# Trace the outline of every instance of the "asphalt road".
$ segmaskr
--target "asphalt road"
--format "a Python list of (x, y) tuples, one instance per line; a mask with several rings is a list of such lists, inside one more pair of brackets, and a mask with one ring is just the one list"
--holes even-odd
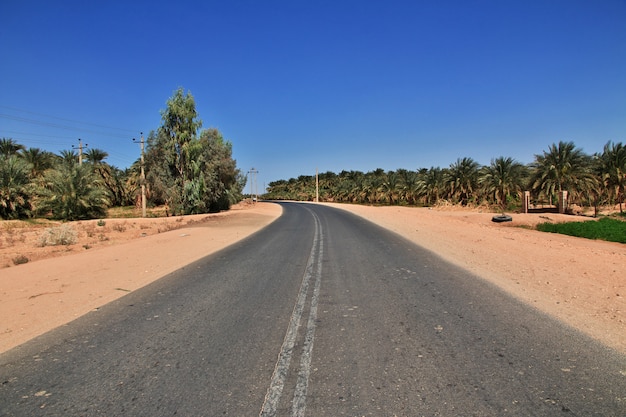
[(626, 416), (626, 357), (598, 343), (506, 295), (493, 286), (396, 235), (348, 213), (320, 205), (283, 203), (284, 215), (263, 230), (229, 248), (190, 265), (54, 331), (0, 355), (0, 416), (507, 416)]

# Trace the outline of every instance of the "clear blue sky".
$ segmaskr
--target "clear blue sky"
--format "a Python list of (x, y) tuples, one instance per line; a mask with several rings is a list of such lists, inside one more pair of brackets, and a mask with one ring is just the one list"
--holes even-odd
[(139, 147), (130, 140), (159, 127), (166, 101), (179, 86), (192, 92), (204, 128), (217, 127), (232, 144), (240, 170), (258, 169), (258, 188), (271, 181), (328, 171), (447, 167), (459, 157), (471, 157), (484, 165), (497, 156), (510, 156), (525, 164), (558, 140), (573, 141), (587, 153), (599, 152), (607, 141), (626, 142), (626, 0), (553, 0), (311, 1), (307, 0), (263, 1), (58, 1), (0, 0), (0, 137), (11, 137), (28, 147), (38, 147), (56, 152), (78, 145), (78, 140), (110, 153), (108, 162), (123, 169), (139, 157)]

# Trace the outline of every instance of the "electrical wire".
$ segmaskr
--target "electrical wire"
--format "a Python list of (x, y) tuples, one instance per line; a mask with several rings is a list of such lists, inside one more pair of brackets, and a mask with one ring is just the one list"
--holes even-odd
[(0, 104), (0, 108), (8, 109), (11, 110), (43, 117), (55, 119), (63, 121), (68, 121), (73, 123), (77, 123), (91, 126), (98, 127), (110, 130), (116, 130), (135, 133), (138, 131), (129, 129), (124, 128), (114, 127), (88, 122), (85, 122), (61, 117), (34, 112), (28, 110), (20, 109)]
[[(0, 119), (4, 119), (22, 123), (25, 125), (38, 126), (49, 128), (76, 132), (87, 133), (103, 138), (112, 139), (114, 143), (119, 139), (129, 140), (129, 133), (137, 134), (138, 130), (134, 130), (87, 122), (40, 113), (30, 111), (0, 104), (0, 109), (4, 109), (29, 115), (38, 116), (36, 117), (27, 117), (9, 112), (0, 112)], [(39, 133), (32, 133), (18, 130), (0, 129), (0, 137), (9, 134), (14, 139), (27, 146), (32, 143), (36, 146), (39, 145), (75, 147), (76, 146), (68, 142), (76, 140), (75, 136), (58, 135)], [(116, 151), (106, 150), (109, 155), (130, 165), (138, 159)], [(37, 139), (32, 139), (33, 136), (39, 138), (49, 138), (53, 140)], [(68, 123), (60, 123), (53, 121), (56, 120)], [(45, 120), (46, 118), (54, 120)], [(87, 147), (86, 143), (83, 147)]]

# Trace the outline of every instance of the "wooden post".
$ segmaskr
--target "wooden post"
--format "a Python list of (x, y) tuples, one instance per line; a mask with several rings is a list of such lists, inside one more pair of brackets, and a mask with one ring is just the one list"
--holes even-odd
[(522, 210), (523, 208), (523, 213), (527, 214), (529, 210), (530, 206), (530, 191), (524, 191), (523, 194), (523, 205)]

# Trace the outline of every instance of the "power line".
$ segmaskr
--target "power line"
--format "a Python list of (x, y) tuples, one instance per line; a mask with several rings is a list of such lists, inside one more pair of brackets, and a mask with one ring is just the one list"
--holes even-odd
[(125, 128), (121, 128), (86, 122), (65, 118), (60, 117), (41, 113), (33, 112), (28, 110), (20, 109), (8, 106), (2, 105), (0, 103), (0, 108), (3, 108), (11, 110), (25, 113), (59, 120), (82, 124), (113, 130), (118, 130), (126, 132), (136, 132), (136, 130), (129, 129)]
[(61, 125), (54, 123), (31, 119), (0, 113), (0, 118), (4, 118), (6, 119), (38, 125), (48, 127), (66, 130), (78, 131), (83, 132), (102, 135), (106, 135), (111, 137), (126, 138), (126, 136), (118, 133), (114, 133), (98, 131), (77, 127)]
[[(27, 137), (11, 136), (11, 138), (26, 146), (39, 146), (46, 145), (47, 151), (52, 147), (56, 149), (60, 149), (64, 147), (69, 148), (75, 146), (68, 142), (76, 140), (74, 137), (64, 137), (50, 136), (48, 137), (68, 139), (71, 141), (66, 140), (58, 141), (42, 140), (32, 139)], [(137, 159), (137, 157), (110, 149), (105, 149), (109, 156), (121, 160), (131, 166)], [(7, 132), (9, 131), (1, 131), (1, 133)], [(39, 135), (41, 136), (49, 136), (47, 135)]]
[(72, 140), (76, 139), (72, 136), (66, 136), (52, 135), (35, 133), (25, 132), (10, 130), (0, 129), (0, 132), (5, 133), (9, 133), (22, 135), (35, 136), (54, 138), (63, 139), (70, 139)]

